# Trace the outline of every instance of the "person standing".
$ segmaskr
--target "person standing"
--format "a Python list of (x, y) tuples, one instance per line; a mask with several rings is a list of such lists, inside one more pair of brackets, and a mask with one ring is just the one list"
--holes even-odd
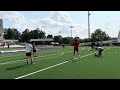
[(9, 47), (9, 41), (8, 43), (8, 49)]
[(63, 43), (63, 47), (64, 49), (64, 45)]
[(91, 44), (92, 49), (96, 48), (95, 47), (95, 43), (93, 41)]
[(76, 50), (79, 56), (79, 48), (78, 50), (79, 43), (77, 39), (76, 39), (73, 44), (74, 46), (74, 55), (75, 57), (75, 52)]
[(33, 57), (37, 57), (36, 52), (35, 43), (36, 42), (32, 41), (33, 51)]
[(33, 64), (32, 59), (32, 53), (31, 53), (33, 49), (32, 44), (31, 46), (30, 41), (28, 41), (28, 42), (25, 46), (26, 53), (27, 59), (27, 65), (30, 57), (31, 64)]

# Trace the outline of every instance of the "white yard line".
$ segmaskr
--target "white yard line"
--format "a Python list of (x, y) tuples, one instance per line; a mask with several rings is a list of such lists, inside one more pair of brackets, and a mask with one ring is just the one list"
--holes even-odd
[[(22, 62), (27, 62), (25, 60), (27, 59), (23, 59), (21, 60), (17, 60), (8, 62), (0, 63), (0, 65), (11, 64), (20, 62), (24, 61)], [(59, 57), (59, 54), (62, 54), (60, 53), (58, 53), (56, 54), (47, 55), (36, 57), (33, 58), (37, 58), (49, 56), (58, 55)], [(69, 51), (67, 52), (63, 52), (66, 53), (72, 52), (74, 51)], [(52, 57), (46, 57), (49, 58), (54, 58)], [(39, 59), (42, 60), (44, 59)], [(59, 52), (59, 51), (58, 50), (58, 52)], [(57, 56), (55, 56), (55, 57), (56, 57)], [(35, 60), (34, 59), (34, 61), (35, 61)]]
[[(9, 56), (4, 55), (6, 56), (0, 56), (0, 60), (1, 59), (5, 57), (10, 57), (17, 56), (21, 56), (25, 54), (13, 55), (9, 54)], [(47, 51), (43, 52), (42, 53), (42, 54), (46, 52), (50, 52), (51, 51)], [(53, 52), (57, 51), (55, 50), (53, 51), (52, 52)], [(37, 52), (41, 54), (39, 51)], [(22, 52), (25, 53), (27, 52)], [(13, 53), (12, 52), (12, 54), (13, 54)]]
[[(26, 60), (27, 59), (23, 59), (21, 60), (17, 60), (8, 62), (0, 63), (0, 65), (11, 64), (22, 61)], [(49, 56), (58, 55), (62, 53), (58, 53), (56, 54), (46, 55), (37, 57), (33, 57), (36, 58)], [(40, 60), (42, 60), (41, 58)]]
[[(9, 54), (9, 56), (4, 55), (6, 56), (0, 56), (0, 59), (4, 58), (8, 57), (19, 56), (23, 56), (25, 54), (13, 55)], [(42, 52), (42, 53), (49, 52), (51, 51), (44, 51), (46, 52)], [(55, 52), (57, 50), (52, 50), (52, 52)], [(80, 50), (85, 50), (85, 48), (84, 48)], [(70, 51), (68, 52), (72, 52), (74, 51)], [(23, 53), (25, 53), (24, 51)], [(22, 53), (22, 52), (21, 51), (21, 53)], [(12, 52), (12, 54), (13, 54), (13, 53)], [(1, 61), (2, 60), (0, 60), (0, 61)], [(18, 61), (19, 61), (19, 60), (18, 59)]]
[[(65, 61), (60, 63), (59, 63), (46, 68), (42, 69), (39, 70), (25, 75), (15, 78), (13, 79), (20, 79), (34, 74), (44, 71), (57, 66), (64, 64), (70, 61)], [(95, 54), (97, 52), (93, 52), (95, 53), (88, 54), (80, 57), (81, 58), (82, 58)], [(79, 59), (79, 56), (78, 58), (74, 58), (71, 60)], [(108, 49), (110, 49), (109, 47)], [(107, 50), (107, 49), (106, 48), (106, 50)]]
[[(25, 77), (38, 73), (46, 70), (52, 68), (66, 63), (70, 61), (67, 61), (57, 64), (51, 66), (46, 68), (42, 69), (39, 70), (25, 75), (15, 78), (16, 79), (24, 78)], [(83, 56), (79, 57), (81, 58), (86, 57), (90, 55), (95, 54), (93, 53)], [(80, 58), (75, 58), (71, 60), (79, 59)]]

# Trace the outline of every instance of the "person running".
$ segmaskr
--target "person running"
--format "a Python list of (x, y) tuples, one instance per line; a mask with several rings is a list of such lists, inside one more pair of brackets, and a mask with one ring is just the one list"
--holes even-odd
[(33, 57), (37, 57), (36, 52), (35, 44), (33, 40), (32, 44), (33, 48)]
[(75, 52), (76, 50), (79, 56), (79, 50), (78, 49), (79, 43), (77, 39), (76, 39), (73, 44), (74, 44), (74, 55), (75, 57)]
[(31, 46), (30, 41), (28, 41), (28, 42), (25, 46), (26, 53), (27, 59), (27, 65), (28, 63), (29, 57), (31, 61), (31, 64), (33, 64), (32, 59), (32, 53), (31, 53), (33, 49), (32, 44)]

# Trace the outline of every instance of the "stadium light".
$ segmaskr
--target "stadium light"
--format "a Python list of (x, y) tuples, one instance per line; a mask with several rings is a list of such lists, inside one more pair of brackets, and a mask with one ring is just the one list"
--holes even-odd
[(88, 13), (88, 38), (90, 38), (90, 21), (89, 17), (90, 15), (89, 10)]
[(70, 39), (71, 42), (71, 46), (72, 44), (72, 28), (74, 28), (74, 26), (70, 25), (72, 26), (68, 26), (71, 28), (71, 41)]
[(72, 36), (72, 28), (74, 28), (74, 26), (70, 26), (71, 30), (71, 38)]

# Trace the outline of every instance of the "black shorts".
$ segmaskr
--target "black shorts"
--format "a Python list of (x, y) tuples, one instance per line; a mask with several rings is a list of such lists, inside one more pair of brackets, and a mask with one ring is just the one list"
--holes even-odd
[(98, 52), (100, 53), (104, 50), (100, 50)]
[(31, 52), (27, 53), (26, 52), (26, 56), (31, 56)]
[(78, 48), (74, 48), (74, 52), (77, 51), (78, 52), (79, 51)]
[(36, 52), (36, 49), (33, 49), (33, 52)]

